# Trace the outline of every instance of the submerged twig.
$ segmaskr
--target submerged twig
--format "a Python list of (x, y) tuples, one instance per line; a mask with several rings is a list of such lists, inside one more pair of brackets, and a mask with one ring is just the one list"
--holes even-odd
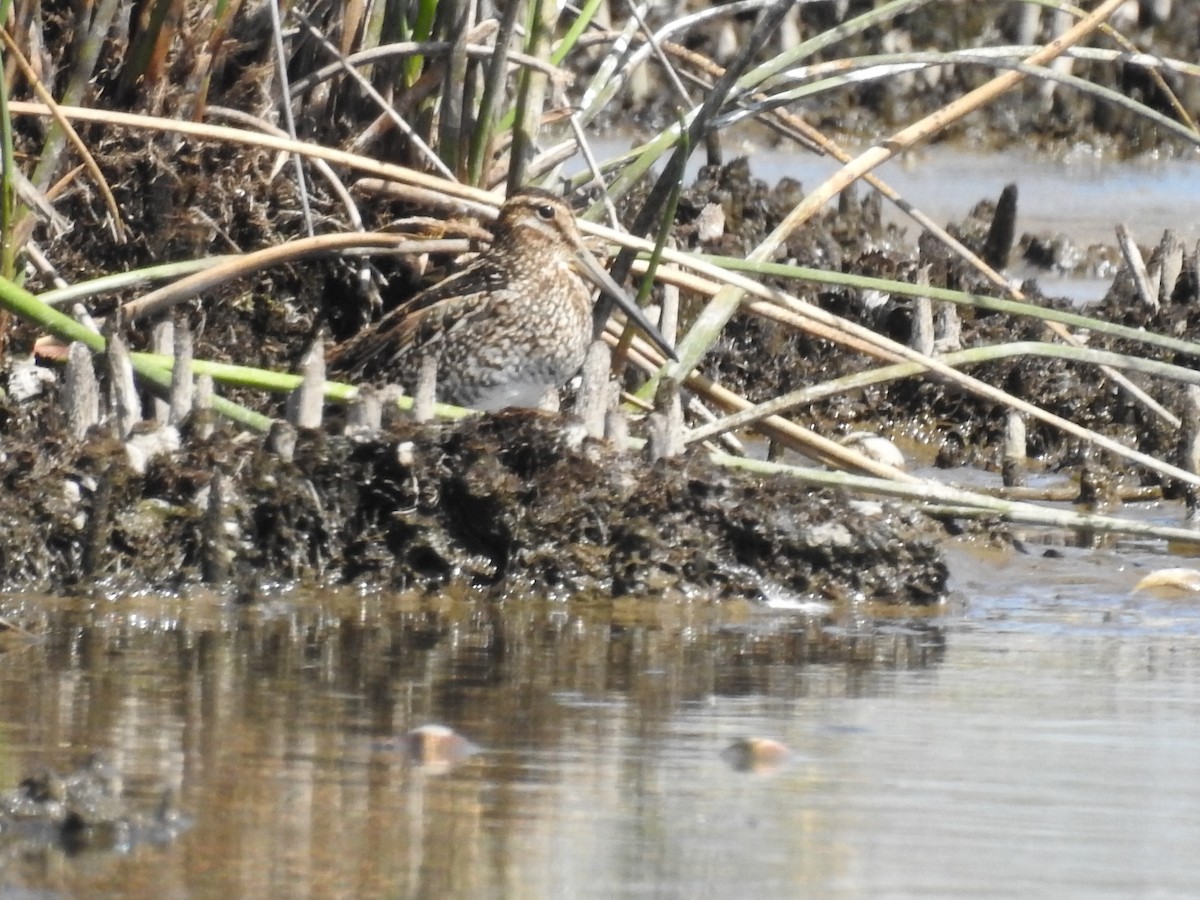
[(984, 515), (1019, 524), (1057, 527), (1106, 533), (1140, 535), (1195, 545), (1200, 543), (1200, 531), (1162, 525), (1118, 517), (1047, 508), (1028, 503), (991, 497), (975, 492), (969, 492), (928, 481), (914, 485), (840, 472), (796, 466), (713, 453), (710, 458), (721, 464), (762, 474), (782, 475), (813, 484), (902, 499), (914, 503), (928, 505), (928, 511), (940, 515), (961, 516)]

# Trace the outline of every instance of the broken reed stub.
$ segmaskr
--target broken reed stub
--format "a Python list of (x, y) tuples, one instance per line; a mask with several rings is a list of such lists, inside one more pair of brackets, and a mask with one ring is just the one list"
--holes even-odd
[(427, 353), (420, 356), (417, 379), (413, 395), (412, 416), (413, 420), (419, 423), (427, 422), (433, 418), (438, 375), (438, 360), (434, 354)]
[[(153, 353), (166, 356), (172, 356), (174, 348), (174, 325), (170, 319), (161, 320), (153, 327), (151, 337), (151, 349)], [(156, 395), (152, 401), (154, 421), (161, 426), (167, 424), (170, 420), (170, 406), (169, 399), (165, 400)]]
[(983, 260), (993, 269), (1000, 271), (1006, 268), (1015, 240), (1018, 192), (1016, 184), (1008, 184), (1003, 189), (996, 206), (994, 215), (980, 255)]
[(203, 374), (196, 379), (193, 401), (193, 432), (196, 437), (203, 440), (211, 437), (215, 428), (215, 414), (213, 410), (214, 384), (211, 375)]
[(948, 302), (940, 302), (937, 307), (935, 330), (935, 350), (939, 353), (953, 352), (962, 348), (961, 332), (963, 327), (955, 304)]
[(88, 347), (77, 340), (69, 345), (63, 388), (61, 395), (71, 436), (76, 440), (82, 440), (88, 430), (100, 422), (100, 390), (95, 374), (92, 355)]
[[(932, 355), (935, 347), (935, 330), (932, 300), (927, 296), (917, 296), (913, 303), (912, 328), (910, 345), (913, 350), (926, 356)], [(928, 287), (930, 276), (930, 264), (924, 264), (918, 271), (916, 281), (917, 286)]]
[(1190, 272), (1190, 276), (1187, 281), (1189, 288), (1187, 298), (1188, 302), (1194, 303), (1200, 300), (1200, 240), (1198, 240), (1192, 252), (1187, 255), (1186, 271)]
[(297, 428), (314, 429), (319, 428), (322, 423), (326, 374), (324, 343), (323, 337), (319, 334), (307, 350), (301, 360), (301, 383), (289, 394), (286, 406), (286, 416), (288, 421)]
[[(1190, 385), (1185, 387), (1180, 444), (1180, 467), (1194, 474), (1200, 474), (1200, 386)], [(1189, 485), (1185, 487), (1185, 498), (1189, 519), (1195, 519), (1200, 513), (1200, 491)]]
[(371, 439), (379, 434), (382, 424), (382, 400), (379, 392), (371, 384), (358, 387), (355, 397), (347, 406), (344, 433), (347, 437), (359, 439)]
[(1010, 410), (1007, 415), (1004, 438), (1004, 451), (1002, 465), (1002, 482), (1007, 488), (1023, 485), (1027, 459), (1027, 438), (1025, 421), (1022, 415), (1014, 410)]
[(1185, 470), (1194, 474), (1200, 474), (1200, 385), (1186, 385), (1184, 393), (1184, 408), (1182, 417), (1182, 450), (1179, 465)]
[(646, 440), (643, 450), (643, 456), (649, 462), (654, 463), (668, 456), (667, 451), (668, 445), (666, 416), (658, 411), (648, 415), (645, 420), (646, 434)]
[(677, 380), (666, 375), (659, 382), (654, 404), (664, 419), (664, 438), (663, 456), (669, 458), (679, 455), (685, 448), (684, 419), (680, 385)]
[(141, 418), (141, 407), (137, 392), (132, 362), (127, 344), (120, 332), (122, 325), (119, 314), (110, 319), (109, 327), (105, 329), (106, 345), (104, 356), (109, 383), (110, 415), (118, 437), (123, 439), (127, 437)]
[(855, 183), (852, 183), (838, 194), (838, 214), (840, 218), (851, 219), (861, 216), (861, 199)]
[(178, 427), (192, 411), (194, 388), (194, 382), (192, 369), (194, 346), (192, 334), (186, 320), (181, 317), (174, 328), (172, 347), (174, 359), (170, 389), (168, 423)]
[(581, 381), (576, 401), (576, 416), (582, 423), (588, 436), (597, 439), (603, 438), (605, 433), (605, 421), (610, 402), (609, 379), (611, 368), (612, 354), (607, 344), (597, 339), (589, 345), (581, 372)]
[(231, 561), (226, 545), (227, 541), (225, 527), (224, 514), (226, 489), (224, 476), (218, 471), (214, 471), (209, 481), (207, 502), (202, 524), (201, 557), (200, 564), (202, 581), (209, 584), (221, 584), (227, 580)]
[(281, 420), (275, 420), (269, 429), (266, 441), (267, 450), (285, 462), (293, 462), (297, 440), (297, 429), (291, 423)]
[(377, 390), (381, 408), (381, 426), (389, 426), (405, 418), (405, 414), (400, 405), (405, 396), (403, 388), (397, 384), (386, 384)]
[(113, 514), (113, 467), (110, 463), (98, 477), (92, 496), (91, 507), (84, 532), (81, 565), (84, 575), (90, 577), (100, 573), (108, 558)]
[(621, 409), (615, 406), (608, 409), (605, 419), (605, 437), (614, 447), (623, 452), (627, 449), (629, 441), (629, 420)]
[(125, 443), (126, 458), (133, 471), (140, 475), (145, 474), (151, 461), (157, 457), (177, 452), (181, 446), (181, 437), (177, 428), (168, 425), (154, 428), (131, 435)]
[(680, 294), (678, 286), (668, 283), (663, 285), (661, 309), (659, 319), (659, 329), (669, 346), (674, 347), (677, 341)]
[(1174, 230), (1166, 229), (1156, 252), (1159, 275), (1159, 298), (1160, 304), (1170, 303), (1173, 298), (1178, 281), (1183, 271), (1184, 257), (1184, 245)]
[(685, 446), (683, 426), (683, 415), (679, 383), (673, 378), (665, 377), (660, 381), (655, 398), (656, 410), (646, 417), (646, 443), (644, 449), (644, 455), (647, 460), (652, 462), (673, 457), (682, 452)]
[(621, 407), (621, 387), (615, 380), (610, 379), (606, 385), (607, 397), (606, 410), (604, 426), (604, 436), (618, 451), (623, 452), (628, 449), (630, 429), (628, 416)]
[(1157, 311), (1159, 307), (1160, 284), (1152, 283), (1143, 255), (1138, 247), (1128, 226), (1120, 224), (1116, 229), (1119, 246), (1123, 255), (1139, 299), (1151, 310)]

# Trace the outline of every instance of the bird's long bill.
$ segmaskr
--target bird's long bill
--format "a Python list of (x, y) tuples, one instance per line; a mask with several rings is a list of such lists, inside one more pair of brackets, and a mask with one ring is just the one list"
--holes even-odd
[(615, 301), (626, 315), (650, 340), (656, 347), (672, 360), (678, 359), (674, 350), (659, 330), (646, 316), (642, 310), (615, 281), (608, 272), (587, 249), (583, 248), (577, 254), (579, 262), (587, 275), (607, 294)]

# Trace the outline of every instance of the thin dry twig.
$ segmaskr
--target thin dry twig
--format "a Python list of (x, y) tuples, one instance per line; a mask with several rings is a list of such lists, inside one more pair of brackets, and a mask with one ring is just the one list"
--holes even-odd
[(260, 270), (306, 258), (341, 253), (351, 250), (374, 249), (394, 254), (414, 254), (462, 249), (461, 241), (412, 240), (402, 235), (378, 233), (351, 233), (326, 235), (300, 239), (235, 257), (203, 271), (190, 275), (125, 304), (122, 311), (128, 322), (160, 314), (174, 306), (232, 280)]

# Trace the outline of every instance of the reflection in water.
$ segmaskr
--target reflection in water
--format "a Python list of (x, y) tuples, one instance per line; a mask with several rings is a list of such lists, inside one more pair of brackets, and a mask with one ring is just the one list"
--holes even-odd
[[(499, 884), (551, 887), (542, 839), (554, 843), (563, 815), (588, 821), (629, 802), (657, 805), (653, 793), (638, 800), (639, 785), (677, 750), (680, 709), (710, 710), (721, 699), (864, 693), (889, 666), (925, 667), (943, 652), (937, 629), (823, 627), (803, 619), (761, 618), (750, 609), (658, 607), (630, 602), (603, 609), (532, 602), (520, 610), (449, 601), (425, 605), (347, 596), (238, 608), (197, 601), (130, 598), (110, 602), (14, 601), (7, 613), (41, 637), (0, 656), (0, 701), (5, 729), (4, 777), (13, 784), (34, 761), (67, 765), (89, 748), (104, 748), (146, 797), (171, 787), (197, 824), (174, 844), (46, 872), (6, 870), (7, 883), (84, 890), (168, 885), (182, 894), (199, 882), (231, 896), (338, 893), (425, 896), (485, 896)], [(398, 736), (436, 720), (467, 736), (482, 752), (453, 760), (454, 766), (415, 765), (382, 736)], [(707, 766), (719, 763), (716, 744), (701, 757)], [(585, 841), (578, 849), (589, 861), (597, 848)]]
[[(72, 859), (8, 860), (0, 872), (2, 887), (59, 890), (65, 896), (244, 897), (680, 897), (976, 894), (1005, 879), (1099, 895), (1107, 884), (1183, 883), (1200, 828), (1191, 812), (1200, 804), (1200, 721), (1192, 714), (1200, 670), (1200, 643), (1187, 635), (1004, 633), (987, 630), (976, 615), (935, 620), (871, 619), (857, 614), (824, 623), (730, 607), (617, 604), (601, 608), (538, 601), (501, 608), (452, 599), (429, 602), (348, 595), (274, 601), (262, 607), (236, 608), (201, 600), (12, 601), (1, 611), (42, 637), (0, 653), (0, 790), (38, 764), (66, 766), (89, 748), (105, 749), (133, 792), (149, 798), (170, 787), (196, 824), (173, 843)], [(446, 766), (416, 764), (386, 738), (436, 723), (453, 729), (480, 749)], [(749, 739), (779, 741), (788, 751), (778, 767), (732, 768), (722, 752)]]
[(784, 743), (768, 738), (750, 737), (736, 740), (721, 752), (722, 758), (733, 768), (738, 771), (763, 774), (773, 772), (781, 768), (791, 755), (791, 751)]
[(385, 738), (376, 743), (376, 748), (379, 752), (396, 754), (399, 760), (422, 769), (428, 774), (443, 774), (466, 761), (479, 752), (480, 748), (447, 726), (431, 724), (415, 727), (402, 735)]

